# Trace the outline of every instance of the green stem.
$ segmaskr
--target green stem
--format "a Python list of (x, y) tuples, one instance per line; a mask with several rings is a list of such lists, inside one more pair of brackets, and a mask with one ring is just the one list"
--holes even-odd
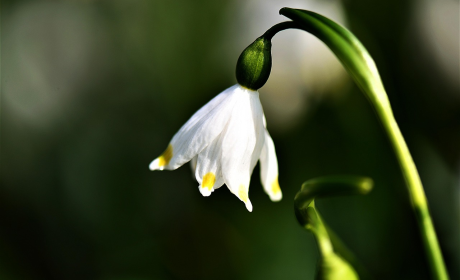
[(368, 274), (363, 267), (333, 231), (325, 224), (315, 206), (315, 199), (325, 197), (341, 195), (366, 194), (371, 191), (373, 184), (372, 179), (364, 177), (343, 176), (330, 176), (311, 179), (302, 184), (301, 190), (297, 193), (294, 199), (294, 207), (296, 216), (300, 224), (313, 233), (317, 242), (321, 256), (317, 272), (317, 279), (359, 279), (356, 269), (357, 267), (364, 279), (369, 279)]
[(279, 12), (297, 23), (299, 27), (285, 23), (273, 29), (275, 32), (270, 32), (271, 37), (281, 30), (289, 28), (298, 28), (314, 35), (326, 44), (334, 53), (342, 63), (359, 87), (365, 94), (376, 111), (387, 133), (395, 152), (405, 180), (411, 202), (419, 227), (434, 279), (447, 280), (448, 276), (434, 228), (429, 212), (426, 198), (420, 178), (407, 146), (393, 115), (390, 104), (373, 59), (357, 38), (348, 30), (329, 19), (325, 17), (310, 11), (283, 8)]
[(443, 258), (429, 211), (428, 205), (422, 184), (418, 173), (408, 148), (394, 117), (390, 105), (384, 105), (388, 102), (373, 102), (377, 112), (387, 133), (397, 157), (400, 166), (407, 186), (412, 207), (414, 210), (415, 214), (425, 247), (430, 265), (432, 268), (432, 272), (434, 279), (446, 280), (449, 278), (444, 264)]
[(308, 216), (310, 217), (311, 223), (307, 224), (305, 228), (311, 231), (315, 235), (321, 255), (324, 257), (334, 253), (333, 246), (329, 237), (329, 235), (319, 214), (316, 210), (314, 201), (312, 201), (306, 210), (309, 212)]
[(285, 21), (287, 22), (282, 22), (275, 25), (268, 29), (261, 37), (265, 38), (267, 40), (272, 40), (273, 36), (277, 34), (279, 32), (288, 29), (296, 28), (297, 29), (301, 29), (301, 27), (296, 23), (292, 21)]

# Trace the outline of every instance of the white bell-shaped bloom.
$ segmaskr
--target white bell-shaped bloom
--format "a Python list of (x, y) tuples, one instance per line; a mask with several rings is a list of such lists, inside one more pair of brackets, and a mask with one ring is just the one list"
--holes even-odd
[(248, 196), (249, 185), (252, 172), (258, 160), (260, 161), (261, 179), (265, 191), (270, 197), (272, 201), (278, 201), (283, 197), (278, 182), (278, 166), (274, 144), (266, 128), (265, 119), (258, 92), (243, 87), (238, 84), (225, 90), (214, 98), (194, 114), (181, 128), (174, 136), (164, 153), (150, 164), (150, 170), (173, 170), (190, 161), (199, 185), (199, 190), (203, 196), (208, 196), (216, 189), (226, 184), (230, 191), (245, 203), (247, 209), (252, 212), (252, 205)]

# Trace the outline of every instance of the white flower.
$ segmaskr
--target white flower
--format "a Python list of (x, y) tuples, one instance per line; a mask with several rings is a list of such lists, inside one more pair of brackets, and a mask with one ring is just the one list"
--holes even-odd
[(192, 116), (173, 137), (165, 152), (150, 164), (150, 170), (174, 170), (190, 160), (199, 186), (199, 190), (203, 196), (208, 196), (216, 189), (226, 184), (230, 191), (245, 203), (247, 209), (252, 212), (252, 205), (248, 197), (249, 182), (253, 170), (258, 160), (260, 161), (261, 175), (261, 181), (265, 191), (270, 197), (272, 201), (278, 201), (283, 197), (278, 182), (278, 165), (273, 142), (266, 128), (265, 119), (259, 97), (258, 91), (249, 90), (237, 84), (220, 93)]

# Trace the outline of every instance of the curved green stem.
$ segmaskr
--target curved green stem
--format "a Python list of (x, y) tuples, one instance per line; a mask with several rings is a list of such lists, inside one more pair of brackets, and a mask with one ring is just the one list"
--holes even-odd
[(449, 278), (447, 272), (430, 215), (426, 198), (420, 178), (410, 153), (399, 128), (394, 118), (390, 104), (376, 66), (372, 58), (364, 47), (351, 32), (329, 19), (313, 12), (287, 8), (282, 8), (279, 13), (294, 21), (297, 25), (283, 23), (273, 29), (269, 34), (272, 38), (276, 32), (289, 28), (297, 28), (308, 32), (316, 36), (328, 46), (342, 63), (359, 87), (365, 94), (377, 113), (391, 142), (404, 177), (410, 198), (420, 230), (428, 259), (434, 278), (444, 280)]
[(328, 233), (320, 216), (316, 209), (314, 201), (312, 201), (309, 205), (307, 209), (308, 213), (308, 217), (310, 217), (311, 223), (307, 224), (305, 228), (313, 232), (317, 240), (320, 253), (324, 257), (334, 253), (333, 246)]
[(376, 110), (389, 137), (396, 154), (400, 166), (408, 189), (412, 207), (413, 208), (427, 253), (428, 260), (431, 266), (434, 279), (448, 279), (448, 275), (444, 263), (442, 254), (438, 242), (436, 234), (432, 221), (423, 187), (417, 170), (401, 132), (395, 120), (390, 107), (376, 106)]
[(294, 29), (299, 29), (301, 28), (300, 25), (299, 25), (293, 21), (285, 21), (287, 22), (282, 22), (275, 25), (268, 29), (261, 37), (262, 37), (268, 40), (271, 40), (273, 37), (275, 35), (279, 32), (287, 29), (291, 29), (296, 28)]
[(352, 176), (330, 176), (312, 179), (307, 181), (302, 185), (301, 189), (296, 195), (294, 199), (294, 207), (296, 216), (300, 224), (305, 228), (313, 233), (317, 242), (321, 256), (317, 271), (317, 279), (359, 279), (359, 274), (365, 279), (369, 279), (368, 274), (364, 267), (356, 258), (353, 254), (341, 241), (338, 237), (326, 224), (317, 210), (315, 204), (315, 199), (319, 198), (343, 195), (366, 194), (371, 191), (373, 184), (372, 179), (364, 177)]

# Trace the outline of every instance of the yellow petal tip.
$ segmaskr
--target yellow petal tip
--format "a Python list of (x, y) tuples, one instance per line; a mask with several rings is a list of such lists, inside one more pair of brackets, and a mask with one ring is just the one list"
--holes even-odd
[(246, 187), (244, 185), (240, 185), (239, 188), (238, 192), (238, 196), (243, 202), (247, 203), (248, 199), (248, 195)]
[(167, 148), (159, 158), (158, 156), (158, 165), (159, 167), (163, 167), (169, 164), (170, 161), (173, 155), (173, 148), (170, 143)]
[(248, 196), (248, 188), (246, 187), (243, 184), (239, 186), (238, 193), (238, 197), (244, 202), (246, 207), (249, 212), (252, 212), (253, 208), (252, 204), (249, 199)]
[(209, 172), (203, 176), (202, 183), (201, 187), (204, 188), (208, 188), (208, 190), (212, 190), (213, 187), (215, 183), (216, 179), (216, 178), (214, 174), (215, 173)]
[(274, 195), (275, 195), (281, 192), (281, 190), (279, 184), (278, 177), (276, 177), (276, 179), (272, 182), (271, 186), (271, 190)]
[(280, 201), (282, 198), (282, 193), (279, 184), (278, 177), (276, 177), (273, 181), (271, 185), (271, 193), (269, 193), (271, 201)]

